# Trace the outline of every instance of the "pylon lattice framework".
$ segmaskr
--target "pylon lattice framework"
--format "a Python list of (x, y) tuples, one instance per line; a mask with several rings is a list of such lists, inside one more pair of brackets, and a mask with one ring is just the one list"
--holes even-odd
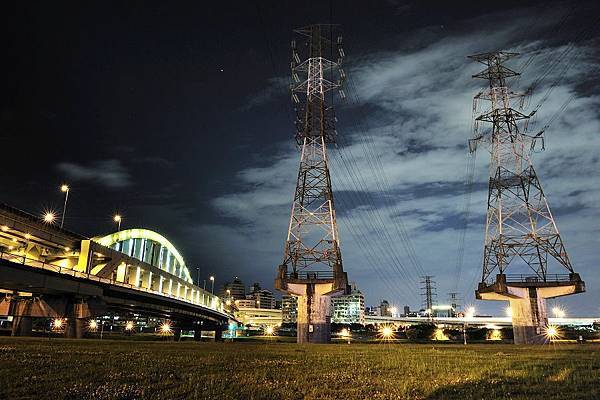
[[(298, 104), (295, 136), (297, 143), (301, 148), (301, 154), (299, 170), (286, 243), (283, 266), (291, 265), (293, 277), (298, 278), (299, 271), (321, 273), (342, 270), (342, 264), (327, 150), (327, 145), (335, 142), (336, 133), (334, 109), (331, 101), (327, 101), (327, 93), (337, 89), (344, 98), (341, 85), (345, 75), (341, 67), (344, 55), (341, 36), (334, 36), (336, 28), (330, 25), (312, 25), (294, 31), (298, 39), (292, 42), (292, 77), (291, 90), (293, 100)], [(336, 61), (329, 60), (326, 55), (336, 54)]]
[(436, 290), (436, 283), (432, 280), (433, 276), (426, 275), (421, 277), (423, 279), (420, 283), (423, 285), (421, 288), (424, 292), (421, 293), (423, 300), (423, 304), (427, 313), (431, 314), (434, 305), (436, 305), (436, 299), (437, 295)]
[[(511, 91), (507, 86), (506, 79), (520, 75), (502, 64), (518, 53), (494, 52), (469, 56), (473, 60), (485, 65), (486, 69), (472, 77), (489, 80), (489, 87), (474, 97), (474, 112), (477, 112), (478, 100), (489, 101), (490, 107), (476, 118), (474, 137), (469, 143), (471, 151), (475, 151), (479, 142), (485, 139), (489, 143), (491, 156), (488, 201), (483, 262), (482, 282), (488, 282), (493, 272), (504, 274), (509, 264), (520, 264), (535, 273), (535, 279), (547, 281), (548, 259), (549, 255), (570, 272), (574, 272), (554, 219), (547, 202), (538, 177), (530, 159), (530, 153), (538, 140), (543, 140), (542, 132), (536, 135), (527, 134), (528, 123), (530, 116), (512, 107), (515, 102), (522, 111), (524, 94)], [(481, 129), (481, 123), (492, 124), (490, 130)]]

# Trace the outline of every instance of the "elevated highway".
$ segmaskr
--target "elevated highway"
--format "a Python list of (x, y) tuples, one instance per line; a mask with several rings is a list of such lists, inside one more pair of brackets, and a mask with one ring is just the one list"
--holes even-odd
[(194, 284), (181, 254), (167, 239), (155, 232), (143, 229), (129, 229), (100, 237), (88, 238), (44, 222), (32, 215), (5, 205), (0, 205), (0, 315), (13, 317), (13, 335), (25, 335), (31, 332), (32, 318), (66, 318), (67, 324), (66, 335), (72, 337), (82, 337), (88, 320), (109, 311), (140, 314), (169, 320), (175, 329), (191, 329), (199, 334), (203, 331), (215, 331), (218, 339), (232, 317), (227, 313), (221, 299)]
[[(399, 317), (377, 316), (365, 316), (365, 324), (382, 325), (390, 324), (395, 325), (413, 325), (430, 322), (440, 326), (461, 326), (466, 325), (474, 327), (512, 327), (512, 317), (506, 317), (485, 316), (447, 317), (437, 317), (430, 319), (426, 317)], [(564, 326), (590, 326), (596, 323), (600, 322), (600, 317), (593, 318), (591, 317), (579, 317), (565, 318), (548, 318), (549, 325)]]

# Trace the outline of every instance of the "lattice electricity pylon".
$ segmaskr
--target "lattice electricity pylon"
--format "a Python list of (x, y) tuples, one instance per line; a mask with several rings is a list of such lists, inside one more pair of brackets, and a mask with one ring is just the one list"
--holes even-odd
[[(511, 91), (507, 86), (506, 79), (520, 75), (502, 64), (518, 53), (492, 52), (470, 56), (471, 59), (485, 65), (486, 69), (472, 77), (489, 80), (489, 87), (474, 97), (474, 112), (478, 111), (477, 100), (489, 101), (490, 107), (476, 117), (474, 137), (469, 142), (470, 151), (475, 151), (478, 143), (484, 140), (488, 143), (491, 155), (488, 203), (483, 263), (482, 283), (488, 282), (493, 272), (504, 274), (510, 263), (513, 272), (518, 264), (534, 275), (531, 279), (547, 282), (547, 277), (549, 256), (573, 275), (574, 271), (529, 155), (539, 141), (543, 141), (543, 132), (533, 135), (527, 134), (529, 116), (512, 107), (516, 105), (522, 111), (524, 94)], [(488, 129), (481, 129), (481, 123), (487, 123), (492, 125), (484, 125)]]
[[(292, 277), (298, 280), (300, 272), (311, 273), (320, 272), (322, 277), (330, 278), (342, 271), (342, 262), (327, 151), (327, 144), (335, 143), (336, 132), (332, 96), (326, 94), (336, 89), (344, 96), (341, 85), (345, 75), (341, 67), (344, 53), (341, 47), (342, 41), (334, 25), (312, 25), (294, 31), (297, 37), (292, 42), (292, 60), (291, 64), (292, 76), (291, 91), (293, 100), (298, 104), (298, 118), (296, 122), (296, 140), (301, 149), (300, 164), (288, 231), (283, 264), (287, 270), (288, 265), (292, 267)], [(336, 56), (336, 61), (332, 61), (332, 54)]]
[(420, 283), (422, 284), (421, 289), (422, 290), (421, 295), (423, 298), (423, 304), (427, 314), (431, 315), (433, 310), (433, 306), (436, 305), (436, 299), (437, 295), (436, 290), (436, 282), (432, 280), (433, 276), (426, 275), (421, 277), (423, 279)]

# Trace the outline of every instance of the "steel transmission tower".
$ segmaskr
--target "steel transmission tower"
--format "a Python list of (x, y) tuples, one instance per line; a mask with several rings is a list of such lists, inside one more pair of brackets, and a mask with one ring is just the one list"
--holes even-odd
[(341, 87), (344, 75), (341, 65), (344, 56), (341, 37), (333, 25), (311, 25), (294, 31), (296, 39), (292, 41), (292, 59), (291, 63), (292, 77), (291, 91), (293, 100), (298, 104), (295, 139), (301, 150), (300, 163), (284, 254), (284, 259), (275, 282), (276, 288), (299, 297), (298, 306), (298, 342), (326, 342), (330, 340), (330, 296), (348, 291), (347, 275), (343, 270), (327, 150), (327, 145), (336, 143), (335, 116), (333, 106), (333, 91), (337, 90), (344, 97)]
[(421, 287), (423, 299), (423, 304), (427, 313), (431, 316), (433, 309), (433, 307), (436, 303), (435, 298), (437, 295), (436, 290), (435, 281), (432, 280), (433, 276), (426, 275), (421, 277), (423, 279), (421, 282), (422, 286)]
[[(485, 100), (489, 106), (475, 120), (475, 133), (469, 144), (471, 151), (475, 151), (479, 142), (486, 141), (489, 145), (491, 160), (489, 170), (489, 189), (484, 248), (482, 280), (476, 293), (478, 299), (510, 300), (513, 313), (513, 325), (516, 343), (530, 343), (535, 341), (534, 336), (540, 337), (540, 331), (547, 323), (544, 298), (553, 297), (584, 291), (584, 284), (574, 271), (530, 157), (537, 141), (543, 140), (542, 132), (531, 136), (527, 131), (530, 116), (522, 113), (524, 94), (515, 92), (509, 89), (506, 79), (520, 75), (503, 64), (518, 53), (492, 52), (470, 56), (472, 60), (483, 64), (487, 68), (472, 77), (488, 80), (489, 86), (474, 98), (474, 109), (476, 113), (478, 100)], [(548, 274), (548, 264), (552, 259), (565, 274)], [(510, 265), (513, 275), (505, 274)]]

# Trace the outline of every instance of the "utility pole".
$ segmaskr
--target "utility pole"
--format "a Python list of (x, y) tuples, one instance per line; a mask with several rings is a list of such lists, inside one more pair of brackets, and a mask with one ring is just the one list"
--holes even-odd
[(435, 297), (437, 296), (435, 284), (435, 281), (432, 280), (433, 276), (426, 275), (421, 277), (423, 279), (420, 283), (422, 284), (421, 289), (422, 290), (421, 294), (423, 297), (423, 303), (425, 307), (426, 312), (431, 320), (433, 308), (435, 304)]
[(459, 294), (461, 293), (455, 292), (450, 292), (449, 294), (448, 292), (449, 297), (449, 301), (451, 306), (455, 313), (457, 313), (460, 306), (459, 301), (460, 301)]
[[(483, 100), (488, 106), (476, 117), (474, 136), (469, 142), (470, 151), (474, 152), (482, 141), (488, 145), (491, 158), (489, 169), (489, 188), (484, 246), (482, 279), (476, 292), (477, 298), (487, 300), (509, 300), (512, 309), (515, 344), (540, 343), (544, 341), (543, 331), (547, 323), (544, 299), (586, 291), (584, 283), (574, 271), (530, 157), (531, 152), (539, 141), (543, 141), (543, 131), (533, 135), (527, 132), (529, 119), (533, 114), (524, 114), (523, 107), (525, 94), (512, 91), (508, 86), (508, 79), (520, 75), (505, 65), (506, 61), (519, 54), (499, 51), (469, 56), (472, 60), (484, 65), (485, 69), (472, 77), (487, 80), (487, 87), (474, 97), (473, 111), (478, 113), (478, 101)], [(548, 274), (549, 261), (568, 274)], [(509, 266), (514, 275), (505, 274)]]
[(343, 270), (327, 150), (327, 146), (336, 142), (335, 117), (333, 106), (333, 91), (337, 90), (341, 96), (345, 97), (341, 87), (345, 74), (341, 67), (343, 58), (342, 39), (336, 26), (319, 24), (305, 27), (295, 30), (295, 38), (292, 42), (291, 83), (292, 98), (297, 105), (297, 114), (295, 140), (301, 151), (299, 169), (285, 246), (283, 263), (279, 266), (275, 286), (278, 290), (298, 296), (298, 342), (324, 343), (330, 341), (330, 330), (331, 296), (349, 291), (347, 276)]

